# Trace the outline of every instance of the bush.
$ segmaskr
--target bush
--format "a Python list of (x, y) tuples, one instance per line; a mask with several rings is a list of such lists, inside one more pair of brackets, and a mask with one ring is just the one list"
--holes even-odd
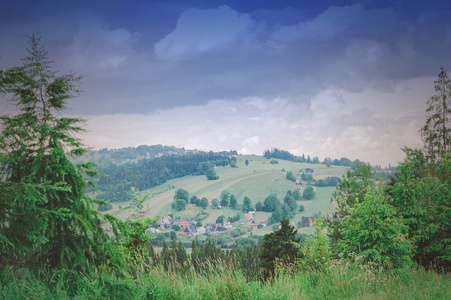
[(311, 200), (315, 198), (315, 193), (313, 187), (309, 186), (307, 187), (306, 187), (303, 193), (303, 198), (306, 200)]

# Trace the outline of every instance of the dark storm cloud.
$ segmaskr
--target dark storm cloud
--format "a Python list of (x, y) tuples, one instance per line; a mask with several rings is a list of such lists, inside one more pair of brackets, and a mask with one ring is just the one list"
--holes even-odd
[[(294, 152), (337, 157), (351, 152), (358, 158), (384, 162), (399, 158), (398, 150), (409, 142), (418, 143), (418, 128), (423, 120), (424, 102), (432, 91), (432, 82), (441, 64), (450, 69), (451, 25), (451, 3), (447, 1), (294, 1), (221, 1), (217, 0), (165, 1), (116, 0), (112, 1), (19, 1), (8, 1), (0, 12), (0, 68), (4, 69), (18, 64), (25, 55), (26, 35), (39, 31), (55, 67), (64, 73), (73, 71), (84, 75), (82, 95), (69, 104), (71, 114), (90, 116), (92, 133), (88, 138), (96, 147), (162, 143), (198, 148), (208, 147), (241, 149), (245, 153), (258, 153), (267, 147), (279, 146)], [(13, 107), (0, 98), (1, 113), (12, 111)]]

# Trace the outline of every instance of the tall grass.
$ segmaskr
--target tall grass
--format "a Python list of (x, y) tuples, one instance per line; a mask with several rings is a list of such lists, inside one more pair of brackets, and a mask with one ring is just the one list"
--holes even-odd
[(311, 270), (301, 271), (297, 268), (279, 267), (275, 277), (266, 282), (254, 281), (248, 282), (243, 274), (235, 266), (220, 263), (209, 272), (199, 274), (192, 268), (182, 275), (172, 271), (165, 272), (163, 267), (142, 266), (132, 274), (124, 277), (111, 272), (101, 271), (88, 274), (77, 274), (62, 271), (49, 274), (42, 273), (34, 274), (22, 269), (18, 270), (8, 269), (1, 275), (0, 299), (291, 299), (451, 299), (450, 274), (431, 272), (415, 266), (396, 270), (383, 270), (371, 264), (350, 263), (344, 260), (335, 260), (321, 270)]

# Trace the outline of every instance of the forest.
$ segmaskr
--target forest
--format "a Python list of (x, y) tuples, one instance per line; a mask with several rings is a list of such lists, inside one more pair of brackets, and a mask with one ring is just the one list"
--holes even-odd
[[(74, 134), (83, 132), (82, 119), (61, 115), (68, 103), (80, 90), (81, 76), (73, 73), (62, 75), (55, 72), (38, 35), (32, 34), (28, 41), (28, 55), (20, 66), (0, 71), (0, 92), (17, 106), (18, 114), (0, 116), (0, 297), (6, 299), (46, 298), (61, 299), (337, 299), (364, 298), (403, 299), (450, 299), (451, 231), (451, 126), (451, 82), (443, 66), (434, 84), (436, 93), (428, 100), (427, 119), (420, 131), (424, 144), (424, 149), (404, 148), (405, 159), (396, 166), (396, 171), (387, 182), (374, 180), (374, 172), (368, 164), (357, 163), (339, 180), (334, 193), (337, 209), (332, 218), (317, 218), (314, 234), (301, 238), (286, 216), (282, 216), (278, 228), (260, 238), (260, 245), (222, 250), (212, 240), (202, 244), (192, 243), (189, 252), (175, 238), (169, 246), (164, 242), (160, 252), (154, 249), (146, 232), (158, 219), (121, 220), (109, 214), (101, 214), (94, 207), (108, 204), (101, 199), (92, 199), (86, 195), (89, 187), (117, 185), (121, 179), (125, 190), (129, 184), (142, 188), (147, 184), (160, 184), (172, 176), (184, 176), (209, 171), (213, 164), (230, 164), (229, 158), (208, 153), (188, 154), (184, 162), (167, 157), (130, 164), (109, 165), (109, 177), (98, 177), (102, 171), (93, 161), (74, 163), (67, 156), (79, 156), (89, 151)], [(149, 171), (155, 181), (133, 177), (133, 168), (141, 168)], [(132, 194), (136, 201), (129, 209), (138, 211), (144, 198)], [(105, 223), (112, 226), (111, 236), (102, 229)], [(270, 210), (272, 203), (269, 199), (262, 208)]]

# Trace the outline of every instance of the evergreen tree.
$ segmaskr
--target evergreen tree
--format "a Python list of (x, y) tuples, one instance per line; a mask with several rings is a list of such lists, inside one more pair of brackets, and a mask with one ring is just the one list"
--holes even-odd
[(243, 200), (243, 204), (242, 208), (243, 212), (248, 213), (251, 209), (252, 211), (252, 206), (250, 198), (249, 199), (246, 195)]
[(237, 200), (234, 194), (231, 194), (230, 197), (229, 202), (230, 200), (230, 207), (232, 208), (236, 208), (237, 204)]
[(230, 193), (226, 191), (222, 191), (220, 197), (221, 200), (220, 201), (221, 206), (225, 207), (229, 205), (229, 201)]
[[(78, 87), (82, 76), (71, 74), (57, 76), (37, 34), (32, 34), (29, 38), (28, 56), (23, 59), (23, 65), (0, 72), (0, 93), (8, 96), (20, 109), (19, 114), (0, 116), (0, 125), (2, 129), (0, 135), (0, 175), (2, 179), (0, 183), (0, 256), (29, 257), (28, 265), (45, 266), (51, 269), (57, 268), (83, 270), (103, 264), (108, 260), (112, 263), (116, 262), (108, 237), (101, 227), (101, 215), (93, 209), (94, 202), (84, 194), (86, 186), (84, 175), (97, 175), (92, 170), (93, 164), (89, 163), (75, 165), (69, 161), (66, 154), (78, 156), (88, 151), (74, 135), (84, 131), (79, 125), (84, 121), (78, 118), (62, 117), (60, 113), (64, 111), (68, 100), (79, 93)], [(98, 204), (108, 204), (102, 201)]]
[(263, 270), (263, 275), (265, 279), (272, 278), (275, 274), (275, 266), (276, 260), (278, 263), (285, 264), (294, 263), (299, 256), (299, 251), (293, 243), (299, 243), (300, 238), (296, 238), (297, 231), (294, 227), (290, 226), (290, 221), (284, 217), (280, 223), (281, 227), (279, 230), (265, 235), (263, 239), (263, 243), (260, 258), (260, 266)]
[(449, 146), (451, 142), (451, 81), (446, 72), (442, 66), (434, 87), (437, 94), (431, 97), (427, 102), (428, 107), (426, 111), (430, 114), (427, 116), (426, 123), (421, 130), (422, 137), (424, 142), (427, 153), (433, 162), (441, 157), (448, 152)]
[(369, 188), (364, 200), (351, 211), (349, 216), (343, 223), (343, 239), (337, 243), (339, 253), (347, 254), (351, 252), (361, 254), (368, 260), (378, 263), (387, 268), (400, 267), (411, 263), (411, 256), (413, 248), (412, 242), (408, 238), (408, 227), (404, 224), (404, 220), (396, 216), (396, 210), (393, 206), (389, 204), (389, 197), (382, 192), (382, 185), (379, 190), (375, 192), (375, 188)]

